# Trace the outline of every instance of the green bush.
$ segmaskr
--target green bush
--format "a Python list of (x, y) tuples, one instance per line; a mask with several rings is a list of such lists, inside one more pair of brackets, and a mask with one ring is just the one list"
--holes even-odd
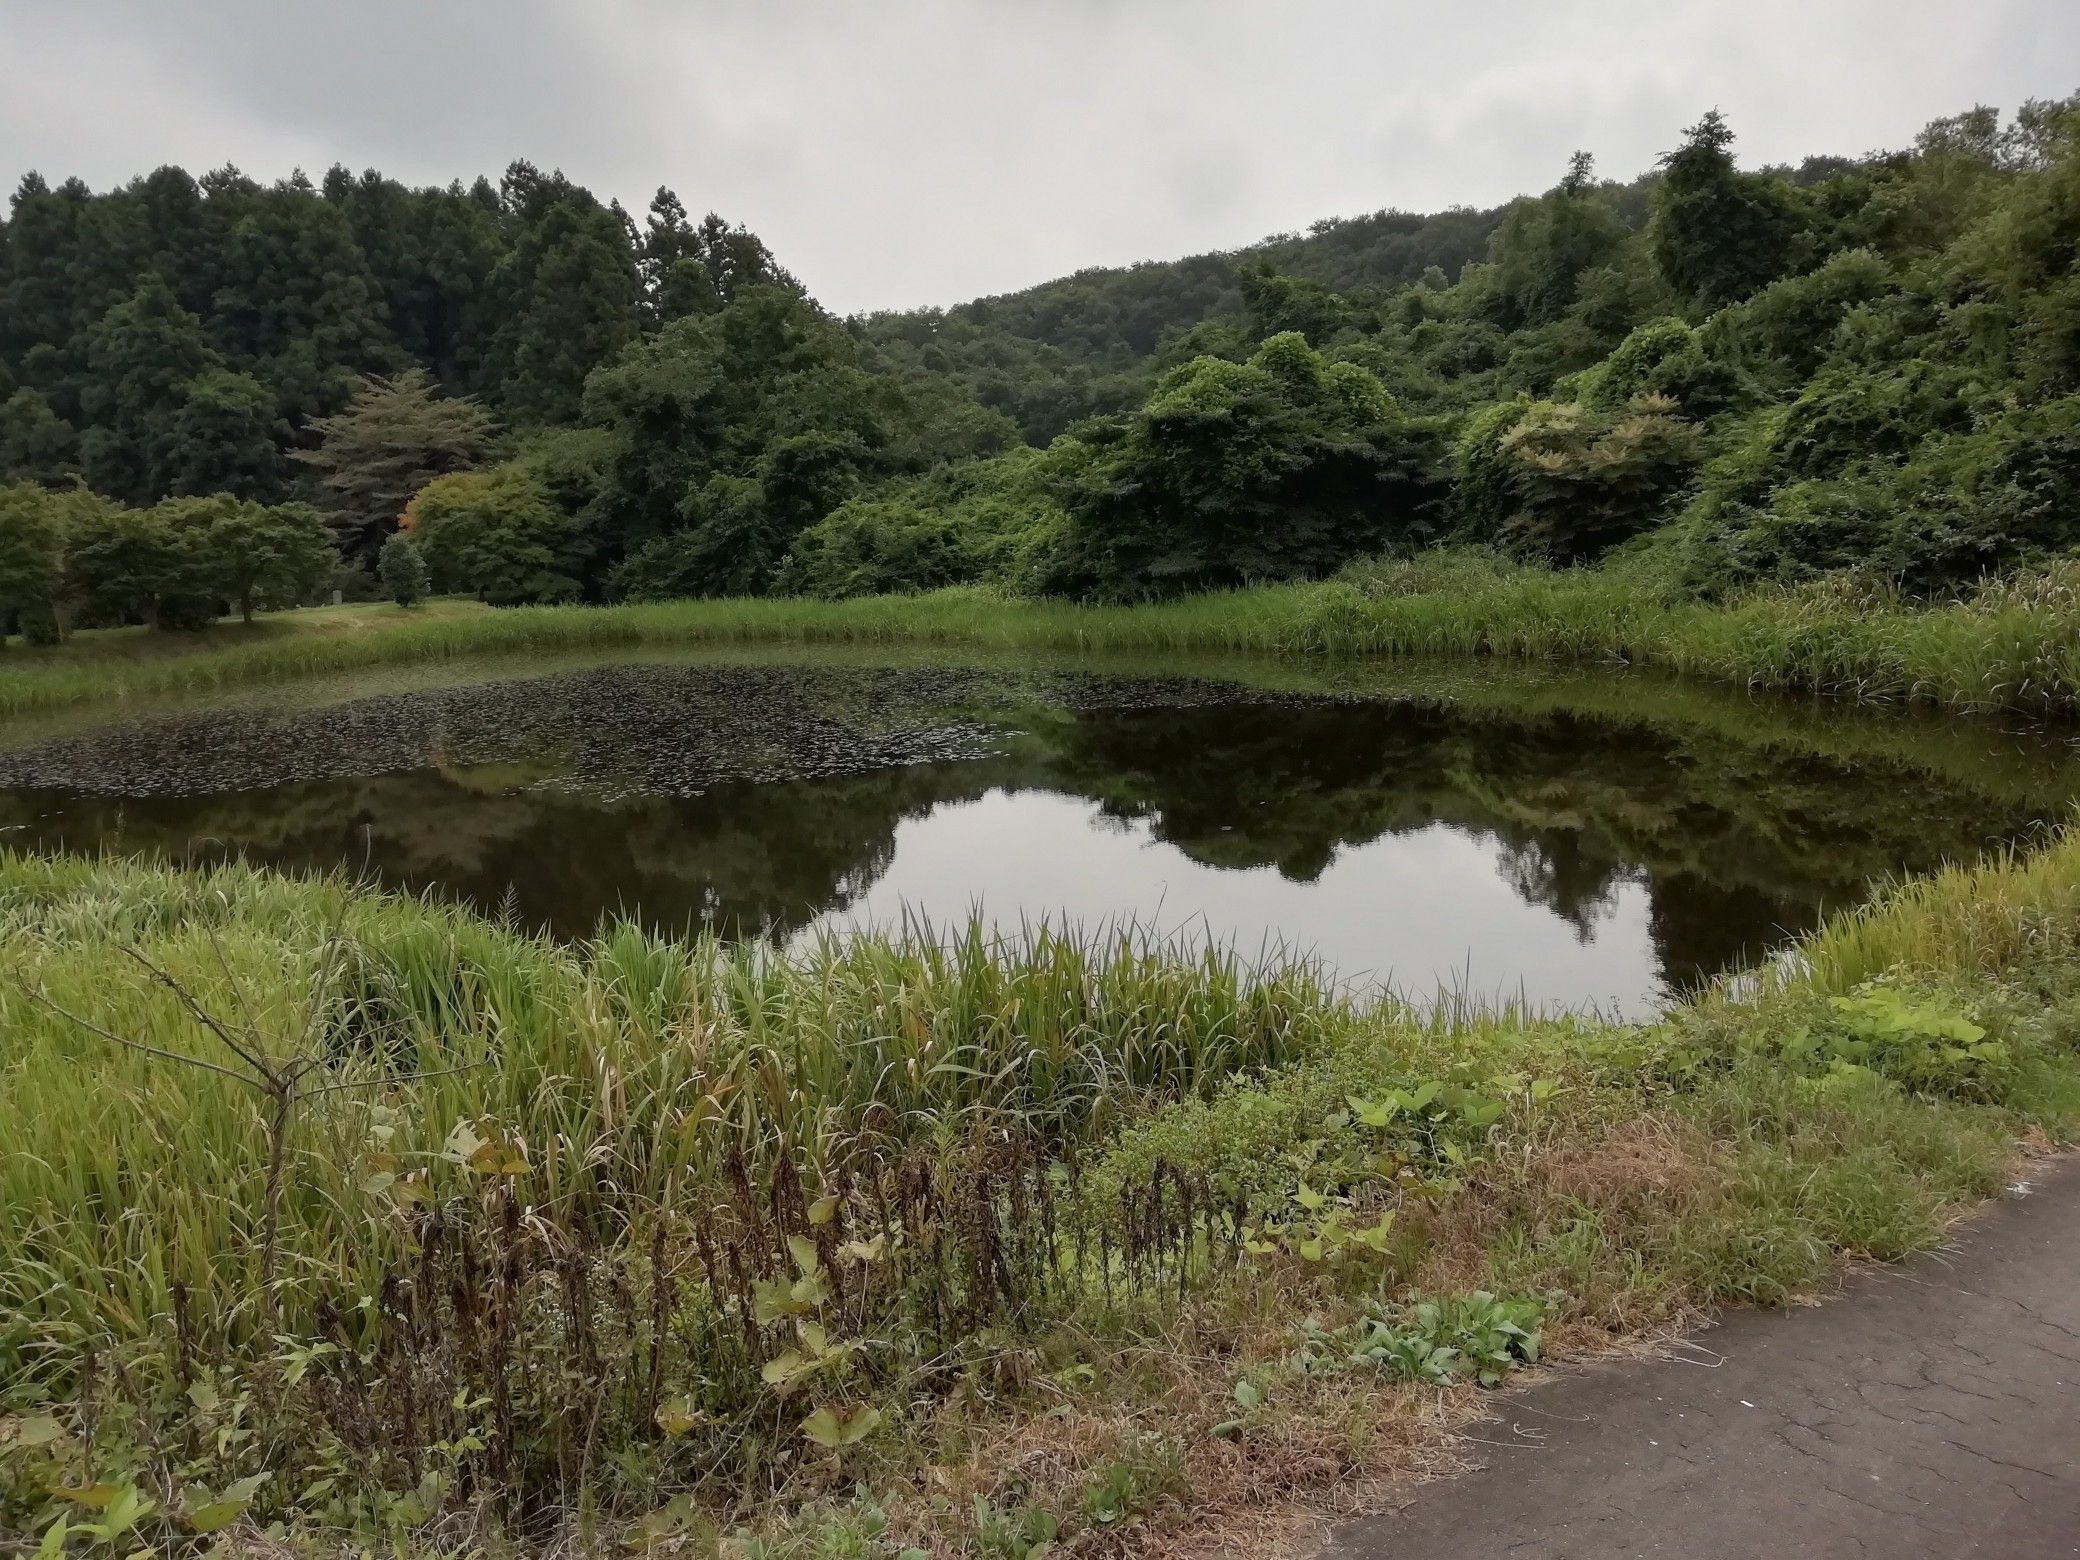
[(797, 536), (773, 586), (781, 593), (834, 599), (986, 583), (1021, 589), (1030, 583), (1036, 560), (1056, 545), (1067, 518), (1055, 496), (1064, 469), (1074, 468), (1082, 454), (1077, 441), (1065, 439), (1048, 451), (1023, 450), (903, 482), (841, 506)]
[[(1884, 581), (1920, 595), (1955, 590), (1993, 573), (2072, 549), (2080, 540), (2080, 396), (2000, 410), (1971, 431), (1925, 437), (1902, 460), (1855, 450), (1897, 451), (1905, 445), (1918, 414), (1904, 410), (1896, 381), (1880, 382), (1868, 399), (1854, 393), (1866, 376), (1834, 376), (1826, 389), (1812, 388), (1783, 416), (1760, 420), (1747, 440), (1708, 470), (1700, 500), (1686, 517), (1686, 578), (1702, 590), (1797, 582), (1841, 572)], [(1838, 463), (1826, 477), (1771, 484), (1771, 475)]]
[(1673, 401), (1642, 397), (1616, 412), (1598, 412), (1578, 403), (1518, 402), (1470, 418), (1454, 451), (1461, 529), (1469, 540), (1497, 544), (1518, 555), (1559, 563), (1586, 562), (1655, 524), (1668, 500), (1686, 483), (1703, 455), (1697, 427), (1676, 414)]
[(419, 548), (408, 533), (398, 531), (386, 540), (379, 555), (378, 571), (384, 586), (393, 601), (403, 607), (415, 606), (425, 599), (429, 588), (429, 573)]
[(1834, 351), (1836, 334), (1851, 312), (1896, 291), (1900, 283), (1888, 263), (1872, 250), (1859, 248), (1835, 254), (1813, 271), (1776, 281), (1727, 313), (1729, 328), (1745, 337), (1752, 352), (1798, 380), (1814, 373)]
[(1309, 1322), (1292, 1357), (1295, 1367), (1308, 1375), (1365, 1369), (1393, 1379), (1443, 1386), (1470, 1379), (1485, 1387), (1499, 1387), (1514, 1368), (1538, 1361), (1547, 1307), (1542, 1300), (1527, 1298), (1504, 1299), (1484, 1290), (1462, 1296), (1425, 1299), (1390, 1312), (1374, 1308), (1358, 1321), (1333, 1331)]
[(1639, 325), (1600, 363), (1574, 377), (1569, 387), (1578, 401), (1602, 413), (1621, 409), (1639, 397), (1666, 397), (1685, 418), (1708, 417), (1751, 400), (1755, 392), (1746, 375), (1719, 350), (1723, 340), (1672, 316)]
[(1138, 415), (1090, 443), (1090, 462), (1066, 500), (1071, 517), (1060, 552), (1048, 562), (1044, 584), (1055, 593), (1133, 597), (1324, 574), (1354, 556), (1390, 543), (1415, 546), (1430, 536), (1439, 474), (1434, 432), (1405, 415), (1376, 379), (1352, 363), (1329, 363), (1294, 332), (1267, 340), (1246, 364), (1203, 356), (1167, 375)]
[(571, 600), (579, 596), (587, 549), (579, 525), (554, 505), (544, 484), (527, 470), (511, 466), (442, 476), (420, 491), (407, 510), (407, 526), (422, 553), (435, 587), (444, 592), (470, 594), (496, 606)]

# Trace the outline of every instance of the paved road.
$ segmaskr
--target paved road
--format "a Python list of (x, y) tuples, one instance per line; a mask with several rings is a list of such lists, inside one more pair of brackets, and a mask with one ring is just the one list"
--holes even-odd
[(1793, 1313), (1741, 1312), (1697, 1338), (1691, 1363), (1659, 1361), (1598, 1365), (1500, 1399), (1480, 1472), (1416, 1488), (1400, 1510), (1343, 1524), (1327, 1546), (1326, 1560), (1580, 1560), (1657, 1555), (1692, 1560), (1814, 1560), (1871, 1556), (1892, 1560), (1972, 1556), (2027, 1560), (2080, 1556), (2080, 1161), (2069, 1160), (1968, 1224), (1953, 1251), (1854, 1278), (1841, 1298)]

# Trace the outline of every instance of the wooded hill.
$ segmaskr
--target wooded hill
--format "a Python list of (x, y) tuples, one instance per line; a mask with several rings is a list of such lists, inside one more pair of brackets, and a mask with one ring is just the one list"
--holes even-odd
[[(1711, 591), (1846, 571), (1942, 590), (2074, 543), (2080, 361), (2080, 163), (2072, 104), (2031, 103), (2008, 119), (1982, 108), (1933, 123), (1908, 150), (1744, 172), (1723, 119), (1708, 114), (1645, 176), (1612, 184), (1578, 153), (1555, 188), (1493, 210), (1341, 218), (1234, 252), (1079, 275), (953, 308), (840, 320), (820, 309), (756, 236), (660, 191), (641, 223), (561, 176), (516, 163), (499, 183), (414, 190), (369, 172), (263, 186), (227, 169), (196, 179), (167, 168), (106, 193), (25, 178), (0, 233), (0, 479), (30, 484), (0, 508), (42, 563), (0, 594), (18, 619), (156, 620), (186, 534), (137, 517), (169, 497), (317, 506), (360, 571), (402, 522), (442, 587), (500, 601), (794, 591), (829, 595), (988, 581), (1010, 589), (1127, 596), (1327, 572), (1360, 553), (1471, 541), (1559, 564), (1645, 547), (1672, 588)], [(104, 562), (113, 526), (144, 561), (109, 578)], [(195, 601), (234, 597), (192, 568), (179, 586)]]

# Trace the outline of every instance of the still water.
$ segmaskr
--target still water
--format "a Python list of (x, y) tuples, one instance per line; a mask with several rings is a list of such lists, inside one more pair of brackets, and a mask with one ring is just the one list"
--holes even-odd
[(804, 654), (406, 671), (0, 733), (0, 845), (211, 859), (234, 853), (275, 867), (363, 869), (386, 883), (459, 899), (569, 938), (618, 913), (667, 930), (699, 925), (784, 942), (922, 915), (934, 922), (1124, 921), (1257, 953), (1308, 953), (1348, 980), (1423, 996), (1441, 987), (1640, 1015), (1695, 980), (1754, 959), (1889, 875), (1979, 855), (2065, 816), (2080, 790), (2070, 735), (1749, 697), (1626, 674), (1554, 675), (1475, 667), (1324, 671), (1212, 662), (945, 664)]

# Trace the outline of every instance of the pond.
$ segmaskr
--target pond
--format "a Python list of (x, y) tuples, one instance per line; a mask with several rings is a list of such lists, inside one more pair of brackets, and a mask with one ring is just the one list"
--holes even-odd
[(0, 843), (19, 849), (142, 852), (185, 861), (239, 855), (281, 869), (363, 869), (384, 883), (455, 898), (565, 938), (587, 935), (606, 915), (787, 942), (869, 925), (1123, 921), (1258, 954), (1308, 953), (1343, 979), (1423, 997), (1440, 990), (1641, 1015), (1697, 980), (1753, 960), (1890, 875), (1979, 856), (2064, 817), (2080, 791), (2069, 733), (1733, 694), (1630, 673), (1561, 674), (1480, 665), (1321, 669), (1235, 661), (1055, 661), (743, 651), (605, 662), (415, 668), (289, 685), (210, 703), (81, 714), (0, 734)]

